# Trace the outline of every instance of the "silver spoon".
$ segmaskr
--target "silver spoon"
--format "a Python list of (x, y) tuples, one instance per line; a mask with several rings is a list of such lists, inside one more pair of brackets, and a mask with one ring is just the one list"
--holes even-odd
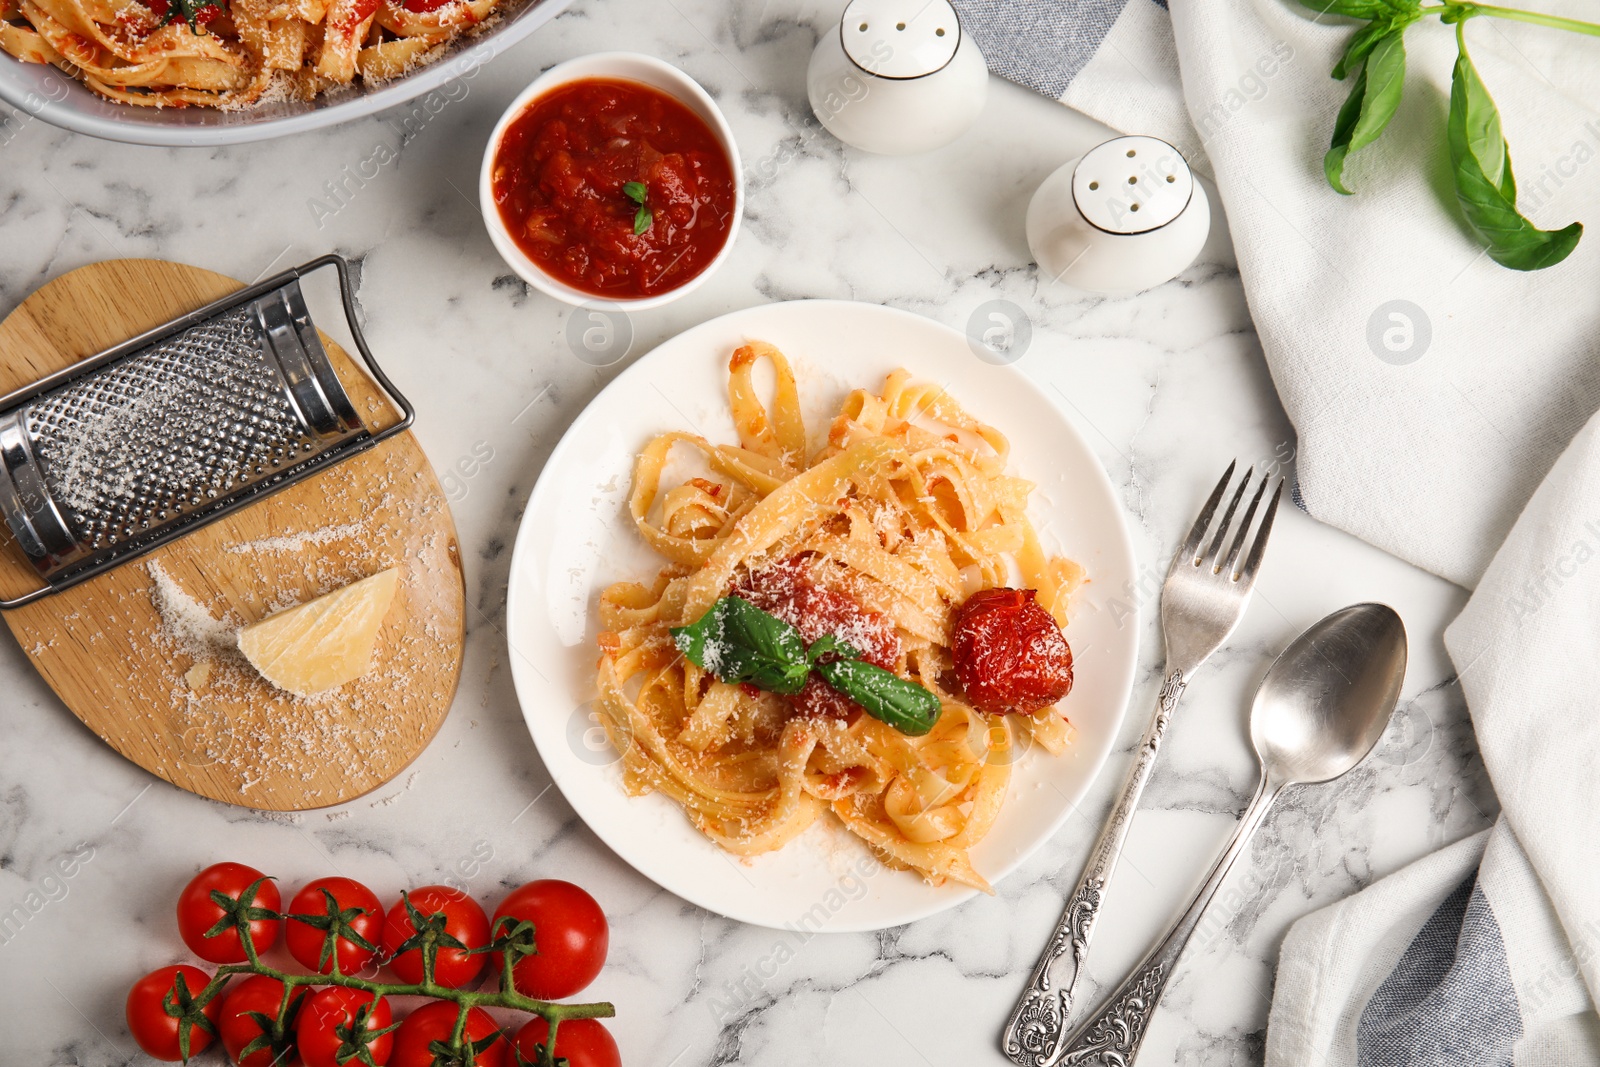
[(1182, 953), (1208, 905), (1284, 787), (1330, 781), (1357, 766), (1382, 736), (1398, 699), (1407, 661), (1406, 633), (1400, 617), (1385, 604), (1363, 603), (1336, 611), (1305, 631), (1272, 663), (1257, 692), (1251, 714), (1251, 737), (1261, 765), (1260, 784), (1232, 839), (1183, 914), (1113, 993), (1066, 1039), (1058, 1063), (1130, 1065), (1146, 1033), (1148, 1023)]

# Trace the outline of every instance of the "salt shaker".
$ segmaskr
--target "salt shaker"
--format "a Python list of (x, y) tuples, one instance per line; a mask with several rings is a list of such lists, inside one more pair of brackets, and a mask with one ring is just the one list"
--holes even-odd
[(1099, 295), (1122, 296), (1149, 289), (1171, 280), (1194, 261), (1209, 234), (1210, 208), (1206, 192), (1176, 148), (1153, 136), (1124, 136), (1102, 143), (1056, 170), (1042, 183), (1029, 204), (1026, 220), (1027, 240), (1042, 273), (1076, 288)]
[(806, 77), (810, 104), (823, 126), (844, 142), (867, 151), (885, 154), (907, 154), (928, 151), (953, 141), (973, 125), (983, 107), (987, 86), (987, 65), (975, 41), (964, 32), (950, 0), (850, 0), (837, 27), (825, 31), (812, 56)]

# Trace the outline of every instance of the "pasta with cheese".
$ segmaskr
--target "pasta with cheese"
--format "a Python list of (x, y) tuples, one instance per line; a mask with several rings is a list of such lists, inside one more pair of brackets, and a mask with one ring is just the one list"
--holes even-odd
[[(785, 355), (769, 344), (744, 345), (731, 356), (728, 395), (740, 443), (717, 445), (687, 431), (661, 434), (637, 458), (629, 504), (638, 532), (668, 562), (652, 583), (616, 583), (601, 593), (598, 680), (600, 719), (623, 760), (624, 786), (635, 795), (656, 791), (680, 804), (698, 830), (732, 854), (751, 855), (778, 849), (827, 811), (892, 866), (915, 870), (935, 885), (951, 880), (991, 891), (968, 857), (1002, 810), (1012, 762), (1026, 739), (1057, 755), (1070, 744), (1071, 726), (1053, 706), (1029, 715), (984, 715), (954, 692), (950, 641), (953, 611), (974, 591), (1010, 584), (1014, 570), (1061, 625), (1084, 571), (1069, 560), (1047, 556), (1025, 512), (1032, 485), (1006, 472), (1008, 441), (998, 430), (971, 417), (941, 388), (914, 382), (904, 370), (889, 374), (879, 395), (860, 388), (847, 396), (819, 453), (809, 454), (796, 381)], [(669, 630), (693, 623), (733, 588), (780, 589), (793, 576), (861, 608), (856, 620), (883, 620), (896, 674), (932, 690), (942, 706), (932, 732), (913, 738), (866, 714), (810, 714), (782, 696), (722, 681), (679, 654)], [(698, 453), (711, 475), (664, 485), (669, 456), (680, 447)], [(769, 404), (761, 399), (754, 374), (764, 361), (775, 379)], [(872, 643), (868, 632), (838, 635), (859, 648)]]
[(23, 62), (54, 64), (108, 99), (135, 105), (246, 107), (270, 92), (306, 100), (360, 78), (373, 82), (394, 78), (431, 57), (434, 49), (487, 19), (500, 0), (207, 0), (0, 0), (0, 49)]

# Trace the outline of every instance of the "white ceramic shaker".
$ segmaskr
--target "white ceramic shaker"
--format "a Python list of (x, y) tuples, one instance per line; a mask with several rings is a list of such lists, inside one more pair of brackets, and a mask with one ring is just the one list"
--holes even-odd
[(1147, 136), (1122, 136), (1101, 144), (1056, 170), (1042, 183), (1029, 204), (1026, 220), (1027, 241), (1043, 274), (1086, 292), (1111, 296), (1128, 295), (1169, 282), (1194, 261), (1209, 234), (1210, 208), (1207, 194), (1177, 149), (1163, 140)]
[(872, 153), (909, 154), (932, 150), (953, 141), (973, 125), (983, 107), (987, 86), (987, 67), (975, 41), (963, 33), (957, 13), (948, 0), (850, 0), (837, 28), (829, 27), (817, 45), (808, 67), (807, 84), (811, 106), (824, 127), (844, 142)]

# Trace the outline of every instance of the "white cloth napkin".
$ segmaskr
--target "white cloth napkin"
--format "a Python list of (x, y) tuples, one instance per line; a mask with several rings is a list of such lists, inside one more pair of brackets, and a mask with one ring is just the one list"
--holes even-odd
[(1600, 672), (1600, 422), (1599, 415), (1585, 427), (1540, 486), (1463, 611), (1446, 632), (1447, 647), (1460, 675), (1483, 757), (1503, 809), (1494, 829), (1443, 850), (1294, 925), (1282, 948), (1265, 1055), (1268, 1065), (1445, 1067), (1452, 1064), (1589, 1065), (1600, 1063), (1600, 1020), (1592, 1007), (1600, 985), (1600, 884), (1594, 863), (1600, 851), (1600, 811), (1596, 791), (1600, 754), (1600, 716), (1592, 681)]
[[(1345, 180), (1357, 195), (1343, 198), (1327, 187), (1320, 162), (1347, 85), (1328, 76), (1354, 25), (1314, 15), (1291, 0), (1173, 0), (1171, 18), (1151, 0), (1036, 0), (1060, 19), (1079, 19), (1063, 69), (1037, 73), (1038, 41), (996, 68), (1124, 131), (1162, 135), (1214, 173), (1264, 354), (1298, 435), (1297, 501), (1315, 516), (1477, 591), (1446, 635), (1503, 815), (1492, 830), (1446, 849), (1295, 925), (1282, 948), (1265, 1055), (1271, 1067), (1441, 1067), (1460, 1064), (1600, 1064), (1600, 758), (1600, 416), (1600, 213), (1600, 42), (1549, 29), (1478, 17), (1465, 29), (1474, 61), (1500, 109), (1526, 214), (1547, 229), (1586, 219), (1595, 227), (1561, 266), (1525, 275), (1494, 265), (1463, 225), (1453, 200), (1444, 128), (1455, 49), (1452, 29), (1430, 19), (1408, 31), (1406, 96), (1387, 134), (1347, 162)], [(1600, 10), (1579, 0), (1515, 0), (1517, 5), (1594, 20)], [(988, 56), (1007, 52), (1005, 24), (994, 17), (973, 23)], [(1032, 12), (1029, 34), (1052, 22)]]
[[(1298, 502), (1314, 516), (1460, 584), (1473, 585), (1556, 456), (1600, 403), (1600, 101), (1600, 41), (1541, 27), (1479, 17), (1466, 28), (1474, 60), (1501, 111), (1527, 215), (1549, 229), (1587, 218), (1595, 228), (1564, 263), (1541, 272), (1515, 273), (1488, 260), (1461, 221), (1451, 190), (1444, 132), (1454, 48), (1452, 29), (1429, 19), (1407, 31), (1408, 79), (1400, 111), (1380, 141), (1351, 157), (1344, 174), (1355, 196), (1339, 196), (1324, 180), (1321, 161), (1348, 84), (1328, 76), (1355, 27), (1349, 20), (1318, 16), (1291, 0), (1174, 0), (1171, 15), (1151, 0), (1029, 0), (1027, 23), (1001, 16), (1019, 0), (958, 2), (993, 67), (1121, 130), (1163, 136), (1215, 177), (1238, 255), (1241, 278), (1268, 364), (1298, 436)], [(1075, 25), (1060, 37), (1057, 67), (1039, 70), (1043, 49), (1033, 26)], [(1580, 0), (1531, 0), (1531, 7), (1599, 20), (1600, 11)]]
[[(1473, 585), (1557, 455), (1600, 402), (1600, 232), (1590, 232), (1564, 264), (1536, 273), (1511, 272), (1487, 258), (1460, 221), (1450, 188), (1444, 129), (1454, 49), (1452, 29), (1431, 20), (1407, 31), (1407, 95), (1387, 134), (1347, 163), (1348, 198), (1328, 188), (1320, 163), (1346, 85), (1327, 76), (1352, 30), (1283, 0), (1175, 3), (1173, 17), (1186, 100), (1211, 160), (1239, 257), (1241, 277), (1276, 385), (1299, 434), (1299, 497), (1311, 514), (1461, 584)], [(1499, 105), (1523, 192), (1522, 209), (1546, 229), (1587, 217), (1600, 231), (1600, 114), (1581, 101), (1600, 103), (1600, 42), (1540, 27), (1477, 18), (1466, 26), (1473, 59)], [(1267, 78), (1256, 64), (1288, 47), (1293, 57)], [(1556, 3), (1578, 17), (1595, 17), (1594, 5)], [(1389, 351), (1384, 340), (1401, 347), (1412, 329), (1412, 351)], [(1424, 321), (1432, 338), (1417, 359)]]
[[(1600, 429), (1582, 428), (1600, 403), (1600, 233), (1590, 233), (1563, 265), (1527, 275), (1494, 265), (1459, 223), (1449, 193), (1444, 127), (1454, 47), (1450, 29), (1426, 23), (1409, 31), (1406, 100), (1385, 137), (1346, 167), (1354, 198), (1329, 191), (1318, 164), (1344, 87), (1325, 76), (1351, 33), (1278, 0), (1232, 0), (1225, 4), (1175, 3), (1173, 24), (1186, 102), (1212, 164), (1240, 259), (1241, 277), (1275, 382), (1299, 434), (1299, 497), (1312, 514), (1478, 591), (1446, 637), (1503, 812), (1474, 873), (1469, 844), (1432, 858), (1294, 928), (1282, 951), (1268, 1044), (1269, 1065), (1600, 1064), (1594, 997), (1600, 986), (1600, 888), (1593, 866), (1600, 840), (1596, 768), (1600, 766), (1600, 726), (1591, 681), (1600, 671), (1600, 550), (1600, 446)], [(1585, 217), (1600, 226), (1600, 164), (1600, 120), (1582, 101), (1600, 102), (1600, 46), (1569, 34), (1478, 19), (1466, 28), (1474, 60), (1501, 109), (1528, 214), (1547, 228)], [(1432, 337), (1419, 359), (1384, 348), (1384, 330), (1423, 323)], [(1257, 62), (1292, 51), (1269, 78)]]

